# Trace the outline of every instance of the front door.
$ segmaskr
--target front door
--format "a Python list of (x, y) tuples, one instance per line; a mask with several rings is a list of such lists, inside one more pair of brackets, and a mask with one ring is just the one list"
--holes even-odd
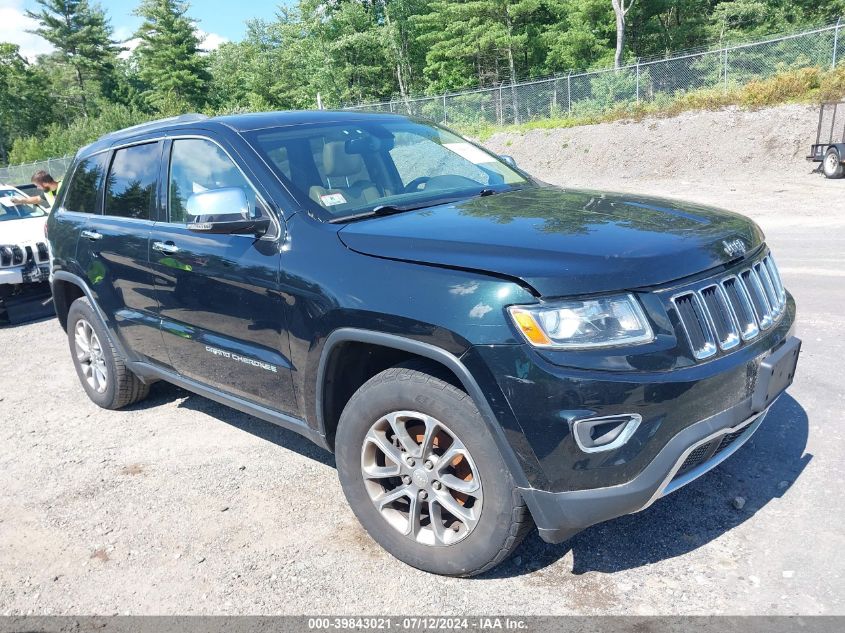
[(198, 138), (176, 138), (168, 146), (170, 162), (167, 177), (167, 221), (155, 223), (151, 233), (151, 260), (154, 268), (162, 331), (174, 368), (185, 377), (281, 412), (297, 414), (293, 394), (284, 304), (279, 292), (280, 250), (278, 231), (259, 240), (252, 236), (201, 234), (188, 231), (188, 200), (194, 194), (221, 188), (241, 187), (257, 212), (269, 214), (269, 209), (239, 168), (225, 151), (212, 140)]

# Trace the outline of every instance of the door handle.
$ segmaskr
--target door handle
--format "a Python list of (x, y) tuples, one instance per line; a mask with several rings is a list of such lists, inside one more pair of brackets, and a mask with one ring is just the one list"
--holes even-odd
[(154, 242), (152, 245), (152, 250), (168, 254), (172, 254), (176, 253), (180, 250), (176, 245), (171, 242)]
[(84, 230), (81, 232), (81, 236), (88, 239), (92, 241), (97, 241), (102, 239), (103, 235), (96, 231), (88, 230)]

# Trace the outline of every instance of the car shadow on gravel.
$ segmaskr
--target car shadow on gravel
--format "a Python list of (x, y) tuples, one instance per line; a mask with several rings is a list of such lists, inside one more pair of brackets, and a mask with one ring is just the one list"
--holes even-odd
[(203, 397), (161, 380), (153, 385), (149, 397), (125, 410), (142, 410), (151, 409), (181, 399), (177, 407), (203, 413), (262, 439), (331, 467), (335, 467), (334, 456), (299, 434)]
[(746, 521), (773, 499), (783, 497), (813, 457), (805, 452), (808, 434), (808, 419), (805, 410), (788, 393), (775, 403), (764, 422), (749, 442), (717, 468), (676, 492), (660, 500), (646, 510), (591, 527), (561, 545), (550, 545), (542, 542), (535, 530), (512, 559), (481, 577), (488, 578), (520, 576), (550, 566), (571, 551), (573, 555), (573, 573), (580, 574), (592, 571), (608, 573), (640, 567), (683, 555), (704, 545)]

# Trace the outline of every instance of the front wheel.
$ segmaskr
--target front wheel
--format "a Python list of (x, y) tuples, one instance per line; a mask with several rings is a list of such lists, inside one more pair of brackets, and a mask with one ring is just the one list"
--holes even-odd
[(827, 151), (823, 163), (823, 170), (826, 177), (830, 179), (835, 179), (842, 178), (845, 173), (845, 168), (842, 164), (839, 152), (836, 147), (830, 147)]
[(338, 474), (345, 494), (360, 523), (383, 548), (404, 562), (422, 570), (452, 576), (470, 576), (486, 571), (506, 559), (518, 546), (532, 525), (527, 509), (476, 406), (465, 392), (414, 366), (399, 366), (382, 372), (363, 385), (350, 400), (341, 415), (336, 440)]

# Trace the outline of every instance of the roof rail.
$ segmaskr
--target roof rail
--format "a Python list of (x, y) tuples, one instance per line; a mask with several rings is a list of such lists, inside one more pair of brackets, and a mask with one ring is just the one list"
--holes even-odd
[(180, 115), (146, 122), (132, 126), (113, 132), (102, 137), (100, 141), (110, 140), (126, 136), (127, 134), (140, 132), (147, 128), (154, 129), (164, 124), (190, 122), (204, 120), (210, 117), (197, 113), (188, 113)]

